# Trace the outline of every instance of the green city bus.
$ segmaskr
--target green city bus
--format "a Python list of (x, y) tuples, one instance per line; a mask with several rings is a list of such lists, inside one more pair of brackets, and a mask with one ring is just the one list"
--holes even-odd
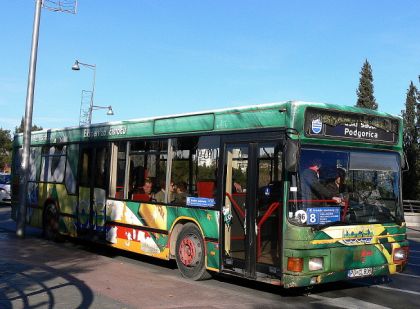
[[(223, 273), (282, 286), (286, 288), (310, 286), (324, 283), (363, 277), (386, 276), (403, 270), (408, 258), (408, 244), (402, 206), (401, 171), (405, 163), (402, 148), (402, 119), (382, 112), (330, 104), (288, 101), (282, 102), (195, 113), (32, 132), (31, 143), (26, 222), (32, 226), (42, 228), (46, 238), (53, 239), (64, 235), (92, 240), (113, 247), (166, 260), (175, 259), (182, 276), (195, 280), (207, 278), (213, 272)], [(337, 170), (341, 171), (339, 199), (323, 196), (308, 198), (301, 192), (306, 180), (303, 176), (315, 159), (321, 167), (316, 180), (327, 190), (336, 178)], [(22, 147), (22, 135), (16, 135), (14, 142), (12, 181), (12, 218), (17, 219), (19, 177)]]

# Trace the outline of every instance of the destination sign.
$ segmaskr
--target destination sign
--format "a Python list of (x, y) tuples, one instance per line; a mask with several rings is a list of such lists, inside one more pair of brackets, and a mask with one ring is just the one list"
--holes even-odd
[(315, 137), (336, 138), (336, 137), (355, 140), (359, 140), (375, 142), (377, 141), (381, 142), (394, 143), (398, 142), (398, 120), (390, 118), (363, 114), (349, 113), (336, 111), (308, 108), (305, 119), (305, 135)]

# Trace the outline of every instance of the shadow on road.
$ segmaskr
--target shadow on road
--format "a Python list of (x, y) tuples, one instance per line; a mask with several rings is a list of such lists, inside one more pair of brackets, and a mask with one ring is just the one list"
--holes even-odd
[(74, 276), (79, 273), (89, 272), (92, 266), (84, 262), (87, 258), (86, 254), (75, 252), (69, 254), (68, 250), (39, 238), (40, 231), (32, 235), (28, 233), (26, 239), (19, 239), (14, 233), (15, 224), (10, 218), (10, 205), (2, 205), (0, 209), (0, 308), (59, 308), (61, 304), (72, 304), (71, 308), (87, 308), (93, 303), (93, 291), (83, 282)]
[(74, 305), (74, 308), (89, 308), (93, 301), (93, 293), (84, 283), (73, 276), (63, 272), (58, 273), (56, 269), (43, 265), (33, 265), (16, 261), (9, 262), (0, 259), (0, 308), (14, 308), (18, 307), (29, 308), (35, 308), (39, 307), (46, 308), (56, 308), (65, 303)]

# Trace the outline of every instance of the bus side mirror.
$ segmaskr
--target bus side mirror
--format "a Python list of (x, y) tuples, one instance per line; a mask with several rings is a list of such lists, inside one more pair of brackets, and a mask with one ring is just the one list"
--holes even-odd
[(285, 145), (284, 149), (285, 157), (285, 167), (286, 171), (293, 173), (297, 173), (298, 164), (300, 153), (299, 141), (294, 140), (290, 139), (287, 139)]

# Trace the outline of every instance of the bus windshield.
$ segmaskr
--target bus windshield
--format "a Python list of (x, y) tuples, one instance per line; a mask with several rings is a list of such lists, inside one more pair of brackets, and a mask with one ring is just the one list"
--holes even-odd
[(395, 153), (350, 151), (311, 149), (302, 149), (298, 173), (293, 177), (289, 199), (289, 221), (295, 224), (321, 228), (332, 225), (362, 224), (373, 223), (399, 223), (402, 219), (402, 212), (400, 198), (400, 176), (399, 155)]

